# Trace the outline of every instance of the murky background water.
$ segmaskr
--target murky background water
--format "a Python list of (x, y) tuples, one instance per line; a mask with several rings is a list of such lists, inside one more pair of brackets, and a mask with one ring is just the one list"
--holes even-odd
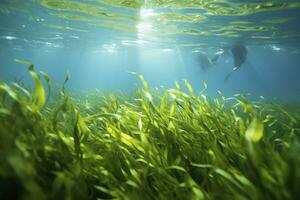
[[(2, 0), (0, 4), (0, 80), (7, 82), (17, 80), (24, 82), (31, 81), (27, 73), (28, 60), (35, 65), (36, 69), (46, 71), (53, 81), (62, 83), (69, 69), (72, 78), (68, 84), (69, 90), (92, 90), (96, 88), (106, 91), (134, 91), (140, 80), (129, 72), (137, 72), (143, 74), (151, 87), (173, 87), (175, 80), (180, 81), (187, 79), (195, 89), (202, 90), (204, 80), (208, 85), (207, 93), (212, 96), (216, 96), (219, 89), (226, 95), (232, 95), (236, 93), (250, 93), (255, 96), (293, 100), (300, 100), (300, 28), (299, 24), (300, 16), (300, 1), (248, 1), (244, 4), (239, 1), (219, 0), (192, 0), (188, 1), (172, 0), (165, 1), (157, 0), (83, 0), (79, 1), (55, 0)], [(234, 68), (232, 55), (221, 56), (216, 65), (204, 72), (200, 66), (199, 55), (206, 54), (210, 60), (221, 48), (234, 45), (238, 41), (247, 47), (248, 52), (246, 62), (224, 83), (224, 77)]]

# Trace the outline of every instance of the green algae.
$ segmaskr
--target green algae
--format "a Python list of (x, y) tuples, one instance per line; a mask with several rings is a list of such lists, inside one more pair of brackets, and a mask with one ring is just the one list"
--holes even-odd
[(19, 64), (26, 65), (27, 65), (27, 66), (32, 64), (30, 61), (21, 59), (15, 58), (13, 61)]
[[(161, 92), (152, 89), (142, 76), (137, 74), (143, 84), (134, 94), (106, 94), (98, 92), (85, 94), (68, 94), (65, 87), (70, 78), (68, 74), (61, 93), (55, 96), (52, 91), (50, 100), (46, 102), (44, 89), (38, 72), (31, 66), (29, 70), (35, 84), (32, 91), (19, 86), (0, 83), (0, 170), (1, 196), (11, 199), (164, 199), (233, 199), (296, 199), (299, 195), (300, 173), (299, 146), (300, 120), (299, 113), (288, 111), (276, 104), (259, 101), (250, 102), (241, 94), (228, 99), (222, 95), (217, 99), (211, 99), (204, 94), (207, 84), (198, 95), (186, 80), (183, 85), (176, 83), (175, 87)], [(46, 73), (41, 72), (47, 82), (50, 80)]]

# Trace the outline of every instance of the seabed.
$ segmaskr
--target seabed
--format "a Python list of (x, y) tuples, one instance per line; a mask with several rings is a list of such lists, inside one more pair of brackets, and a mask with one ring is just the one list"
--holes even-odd
[[(298, 199), (300, 195), (299, 187), (300, 183), (300, 147), (299, 143), (300, 123), (299, 113), (288, 110), (277, 104), (267, 102), (261, 99), (249, 102), (242, 94), (227, 99), (221, 93), (219, 99), (211, 99), (204, 94), (206, 86), (202, 92), (196, 94), (188, 82), (182, 85), (176, 84), (174, 88), (161, 92), (150, 88), (142, 75), (138, 75), (143, 85), (133, 94), (105, 94), (98, 92), (83, 96), (72, 94), (65, 89), (69, 76), (67, 76), (59, 94), (53, 97), (51, 89), (51, 80), (45, 72), (37, 73), (31, 65), (29, 71), (34, 83), (34, 89), (30, 90), (18, 83), (10, 84), (0, 82), (0, 175), (1, 199), (125, 199), (131, 200), (164, 199), (188, 199)], [(44, 85), (41, 79), (46, 80)]]

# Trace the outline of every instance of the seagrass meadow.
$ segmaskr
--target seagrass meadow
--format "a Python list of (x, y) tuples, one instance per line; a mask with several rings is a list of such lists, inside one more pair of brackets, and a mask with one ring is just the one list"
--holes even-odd
[(122, 199), (126, 200), (153, 199), (273, 199), (300, 199), (300, 146), (299, 142), (300, 126), (300, 118), (298, 113), (277, 104), (267, 102), (262, 99), (249, 102), (246, 97), (239, 95), (229, 98), (220, 94), (220, 98), (211, 99), (205, 95), (206, 83), (200, 93), (196, 94), (190, 84), (186, 81), (162, 92), (149, 87), (142, 75), (136, 74), (143, 85), (132, 94), (120, 93), (107, 94), (98, 92), (83, 94), (74, 94), (64, 89), (69, 79), (68, 74), (59, 92), (51, 91), (51, 80), (45, 72), (36, 72), (31, 65), (28, 70), (34, 84), (33, 90), (16, 82), (12, 84), (0, 82), (0, 177), (1, 199)]

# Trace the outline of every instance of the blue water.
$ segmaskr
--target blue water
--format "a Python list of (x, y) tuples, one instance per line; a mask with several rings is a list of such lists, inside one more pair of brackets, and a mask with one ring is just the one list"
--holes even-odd
[[(270, 10), (247, 14), (230, 14), (214, 13), (209, 9), (189, 7), (178, 8), (153, 6), (148, 2), (147, 8), (128, 8), (113, 4), (109, 5), (102, 3), (105, 1), (29, 1), (8, 0), (0, 2), (0, 80), (7, 82), (18, 80), (30, 84), (30, 78), (27, 71), (27, 65), (15, 60), (23, 60), (32, 62), (37, 71), (41, 70), (47, 72), (54, 83), (63, 83), (68, 70), (72, 76), (68, 84), (68, 89), (72, 91), (87, 91), (97, 89), (105, 91), (134, 91), (136, 87), (141, 85), (137, 77), (129, 72), (136, 72), (143, 74), (151, 87), (166, 88), (174, 87), (174, 81), (181, 83), (187, 79), (198, 92), (203, 88), (203, 82), (207, 82), (208, 88), (206, 93), (211, 96), (217, 96), (219, 90), (228, 97), (237, 93), (245, 94), (250, 93), (253, 97), (263, 96), (270, 99), (300, 100), (300, 28), (299, 24), (300, 16), (300, 8), (297, 1), (276, 1), (287, 3), (279, 9)], [(246, 62), (225, 83), (224, 78), (233, 68), (233, 60), (231, 55), (225, 55), (220, 57), (215, 66), (206, 71), (202, 70), (199, 60), (199, 52), (205, 52), (210, 59), (221, 48), (225, 45), (233, 45), (236, 41), (244, 43), (248, 51)], [(81, 6), (88, 6), (95, 8), (97, 12), (93, 13), (93, 9), (82, 10), (68, 6), (57, 8), (44, 6), (44, 2), (52, 2), (60, 4), (64, 2), (74, 2)], [(195, 18), (184, 19), (180, 22), (176, 17), (164, 17), (163, 13), (180, 14), (180, 16), (199, 15), (205, 18), (195, 22), (190, 21)], [(236, 1), (227, 1), (233, 4), (210, 4), (216, 6), (222, 6), (228, 10)], [(57, 17), (67, 14), (85, 17), (81, 19)], [(97, 14), (100, 8), (110, 14)], [(265, 1), (251, 1), (252, 3)], [(282, 18), (281, 22), (275, 21)]]

